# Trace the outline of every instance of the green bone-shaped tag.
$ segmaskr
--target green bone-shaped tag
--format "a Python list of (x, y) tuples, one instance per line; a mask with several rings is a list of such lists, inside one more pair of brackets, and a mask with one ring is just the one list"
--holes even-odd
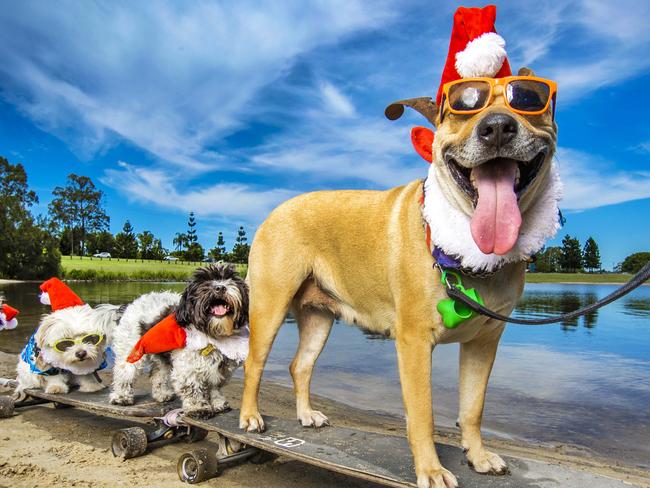
[[(440, 301), (437, 305), (437, 311), (441, 314), (443, 321), (444, 327), (451, 329), (455, 328), (466, 320), (476, 315), (474, 311), (462, 303), (450, 298), (448, 298)], [(460, 274), (452, 271), (444, 270), (441, 276), (442, 283), (446, 286), (452, 286), (459, 290), (468, 297), (482, 305), (484, 305), (483, 301), (476, 290), (472, 288), (466, 290), (462, 284)], [(448, 279), (448, 275), (452, 276), (456, 279), (455, 283), (449, 283)]]

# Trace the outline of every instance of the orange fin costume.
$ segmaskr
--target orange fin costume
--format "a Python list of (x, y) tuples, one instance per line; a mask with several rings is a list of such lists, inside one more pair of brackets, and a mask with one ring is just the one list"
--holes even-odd
[(175, 314), (172, 313), (155, 325), (144, 334), (136, 344), (127, 358), (127, 362), (134, 363), (138, 361), (146, 354), (156, 354), (166, 352), (185, 347), (186, 339), (187, 335), (185, 329), (180, 326), (176, 320)]

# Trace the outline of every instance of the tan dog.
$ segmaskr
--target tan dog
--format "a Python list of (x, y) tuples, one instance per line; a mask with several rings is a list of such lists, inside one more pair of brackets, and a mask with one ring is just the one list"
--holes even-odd
[[(395, 339), (410, 444), (419, 487), (457, 487), (456, 478), (440, 464), (434, 444), (431, 383), (431, 353), (436, 344), (460, 342), (460, 426), (467, 459), (477, 472), (500, 474), (507, 470), (504, 460), (484, 448), (480, 432), (486, 387), (504, 325), (479, 315), (453, 330), (444, 327), (435, 305), (447, 296), (425, 239), (424, 217), (431, 230), (432, 242), (458, 258), (462, 266), (477, 273), (492, 272), (488, 277), (464, 276), (464, 286), (476, 288), (490, 309), (509, 315), (523, 290), (526, 257), (537, 251), (558, 228), (558, 200), (562, 189), (552, 160), (556, 143), (556, 129), (551, 108), (538, 115), (518, 115), (506, 106), (503, 87), (497, 85), (488, 107), (472, 115), (451, 114), (447, 102), (440, 109), (428, 98), (405, 100), (389, 106), (386, 113), (391, 120), (400, 117), (404, 104), (417, 110), (437, 127), (435, 139), (421, 127), (412, 133), (417, 150), (432, 161), (426, 182), (418, 181), (386, 191), (330, 191), (305, 194), (286, 202), (273, 211), (256, 233), (249, 259), (250, 311), (250, 353), (246, 362), (240, 426), (250, 431), (265, 429), (257, 401), (262, 372), (276, 334), (289, 310), (294, 314), (299, 327), (300, 345), (290, 368), (295, 388), (298, 420), (305, 426), (319, 427), (329, 423), (324, 414), (311, 408), (309, 388), (314, 365), (327, 339), (335, 317)], [(524, 68), (519, 75), (533, 75)]]

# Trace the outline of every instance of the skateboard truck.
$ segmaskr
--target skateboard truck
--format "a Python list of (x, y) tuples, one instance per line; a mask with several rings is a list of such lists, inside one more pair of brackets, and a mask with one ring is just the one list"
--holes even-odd
[(183, 423), (181, 419), (182, 409), (175, 409), (167, 412), (163, 417), (153, 417), (154, 430), (149, 432), (141, 427), (132, 427), (118, 430), (113, 433), (111, 447), (114, 456), (126, 459), (137, 457), (145, 453), (147, 447), (153, 443), (162, 443), (166, 441), (170, 442), (182, 438), (188, 443), (197, 442), (204, 439), (208, 433), (206, 430), (196, 427), (189, 426)]

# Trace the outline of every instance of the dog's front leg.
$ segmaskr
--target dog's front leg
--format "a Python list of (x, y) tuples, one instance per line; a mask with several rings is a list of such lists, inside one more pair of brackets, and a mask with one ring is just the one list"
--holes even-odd
[(58, 374), (50, 376), (44, 376), (45, 380), (45, 393), (52, 394), (64, 394), (69, 392), (69, 386), (66, 381), (65, 374)]
[(409, 442), (414, 459), (418, 488), (454, 488), (458, 486), (455, 476), (441, 465), (434, 444), (434, 425), (432, 407), (431, 380), (431, 366), (432, 344), (430, 331), (426, 329), (419, 331), (405, 331), (398, 325), (397, 332), (396, 345), (400, 378), (407, 421), (407, 430)]
[(214, 416), (215, 412), (212, 407), (211, 403), (210, 386), (203, 380), (188, 372), (184, 378), (174, 382), (174, 387), (177, 394), (182, 400), (182, 407), (185, 413), (191, 417), (206, 419)]
[(507, 473), (507, 466), (501, 457), (486, 450), (483, 445), (480, 431), (486, 391), (489, 377), (495, 357), (499, 340), (503, 331), (503, 325), (485, 324), (484, 333), (470, 341), (460, 345), (460, 378), (459, 385), (460, 403), (459, 422), (462, 434), (462, 446), (465, 451), (469, 463), (477, 473), (502, 474)]
[(214, 413), (220, 413), (229, 410), (230, 408), (229, 404), (226, 398), (217, 386), (212, 386), (210, 390), (210, 402)]
[(94, 374), (86, 374), (88, 375), (76, 376), (76, 382), (78, 383), (80, 392), (97, 392), (107, 387), (95, 378)]

